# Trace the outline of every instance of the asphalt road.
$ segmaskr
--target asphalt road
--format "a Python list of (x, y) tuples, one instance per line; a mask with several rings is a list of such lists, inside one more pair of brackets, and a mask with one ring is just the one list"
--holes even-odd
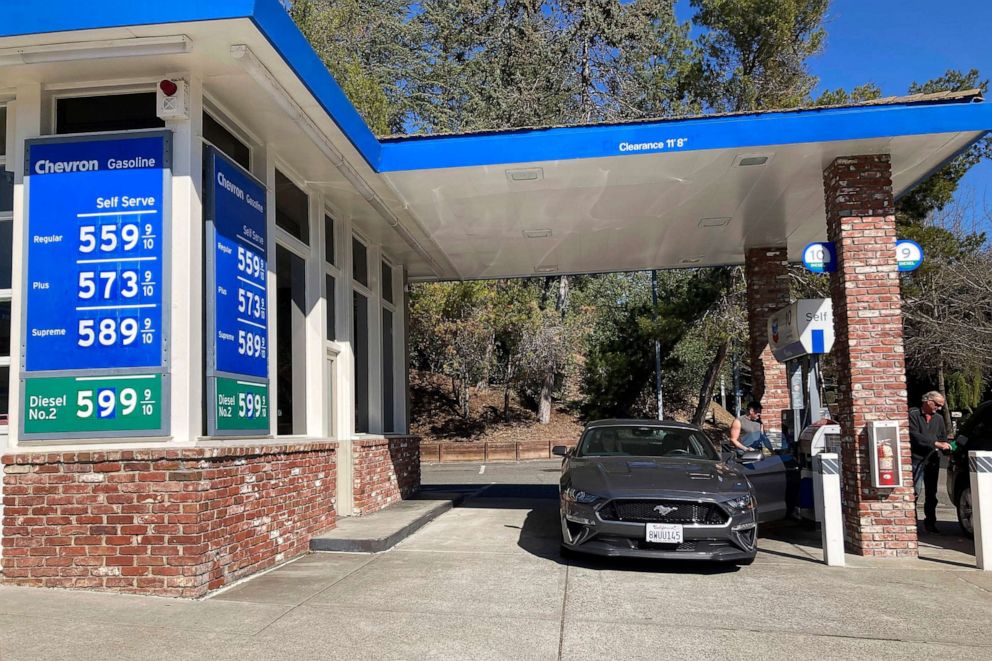
[(425, 466), (424, 481), (429, 489), (475, 494), (388, 552), (376, 555), (315, 553), (200, 602), (66, 591), (0, 588), (0, 659), (238, 659), (502, 659), (735, 659), (988, 658), (992, 653), (992, 629), (987, 625), (992, 606), (992, 575), (971, 569), (967, 553), (934, 547), (927, 560), (899, 561), (850, 558), (848, 568), (831, 568), (819, 563), (814, 539), (785, 529), (766, 529), (755, 564), (743, 568), (685, 564), (563, 560), (558, 555), (556, 463)]

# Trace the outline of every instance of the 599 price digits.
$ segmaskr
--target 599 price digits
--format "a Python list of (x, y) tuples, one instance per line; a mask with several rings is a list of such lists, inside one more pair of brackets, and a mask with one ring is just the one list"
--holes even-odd
[(266, 395), (238, 392), (238, 414), (240, 418), (248, 419), (265, 418), (267, 415)]
[(139, 402), (138, 393), (134, 388), (123, 388), (118, 397), (117, 388), (100, 388), (95, 394), (93, 390), (82, 390), (77, 393), (77, 404), (76, 416), (80, 418), (96, 417), (102, 419), (109, 419), (114, 418), (119, 414), (125, 416), (132, 414), (140, 405), (142, 415), (152, 415), (154, 411), (154, 404), (151, 400), (152, 394), (151, 389), (144, 389), (144, 399)]

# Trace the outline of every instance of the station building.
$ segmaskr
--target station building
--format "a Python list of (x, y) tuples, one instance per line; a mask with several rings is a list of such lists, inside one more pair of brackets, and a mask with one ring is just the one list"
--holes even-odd
[[(915, 513), (910, 478), (899, 283), (894, 256), (896, 199), (992, 129), (992, 109), (976, 91), (886, 99), (859, 106), (429, 137), (379, 138), (371, 133), (277, 0), (149, 3), (101, 0), (89, 5), (53, 0), (42, 11), (26, 2), (0, 9), (0, 377), (6, 425), (3, 443), (2, 581), (194, 597), (307, 551), (310, 536), (334, 526), (337, 517), (373, 513), (419, 487), (419, 442), (408, 435), (406, 289), (410, 282), (743, 264), (747, 271), (754, 388), (773, 417), (789, 406), (786, 374), (767, 349), (767, 317), (789, 303), (787, 268), (810, 242), (829, 240), (836, 247), (838, 268), (831, 278), (839, 375), (844, 509), (848, 550), (866, 555), (915, 556)], [(865, 425), (872, 420), (898, 421), (905, 487), (872, 488), (867, 464)]]

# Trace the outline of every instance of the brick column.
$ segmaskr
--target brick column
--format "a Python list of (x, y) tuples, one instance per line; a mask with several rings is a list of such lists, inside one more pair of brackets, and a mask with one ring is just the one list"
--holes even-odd
[[(917, 556), (916, 519), (909, 444), (899, 281), (894, 249), (896, 235), (889, 155), (839, 157), (823, 172), (828, 239), (836, 245), (838, 261), (837, 271), (830, 277), (836, 339), (833, 351), (838, 369), (838, 416), (841, 426), (843, 479), (842, 484), (847, 550), (861, 555), (911, 557)], [(872, 489), (867, 453), (867, 422), (874, 420), (897, 420), (901, 423), (900, 444), (905, 488)]]
[(781, 410), (789, 408), (789, 391), (785, 366), (774, 358), (768, 344), (767, 320), (772, 314), (790, 303), (788, 275), (787, 249), (783, 247), (749, 248), (745, 255), (745, 265), (750, 352), (750, 363), (752, 374), (752, 398), (760, 401), (764, 410), (763, 422), (765, 431), (781, 432)]

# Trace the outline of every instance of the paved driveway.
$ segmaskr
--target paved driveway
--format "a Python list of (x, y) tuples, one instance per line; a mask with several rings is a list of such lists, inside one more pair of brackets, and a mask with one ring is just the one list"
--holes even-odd
[(88, 593), (10, 588), (0, 589), (0, 659), (255, 659), (649, 659), (906, 658), (974, 659), (992, 657), (992, 576), (968, 568), (969, 557), (959, 551), (932, 551), (930, 561), (853, 561), (853, 568), (829, 568), (817, 562), (813, 541), (787, 528), (766, 530), (757, 561), (747, 568), (560, 560), (557, 551), (557, 462), (425, 467), (425, 485), (476, 494), (387, 553), (371, 556), (352, 554), (313, 554), (200, 602)]

